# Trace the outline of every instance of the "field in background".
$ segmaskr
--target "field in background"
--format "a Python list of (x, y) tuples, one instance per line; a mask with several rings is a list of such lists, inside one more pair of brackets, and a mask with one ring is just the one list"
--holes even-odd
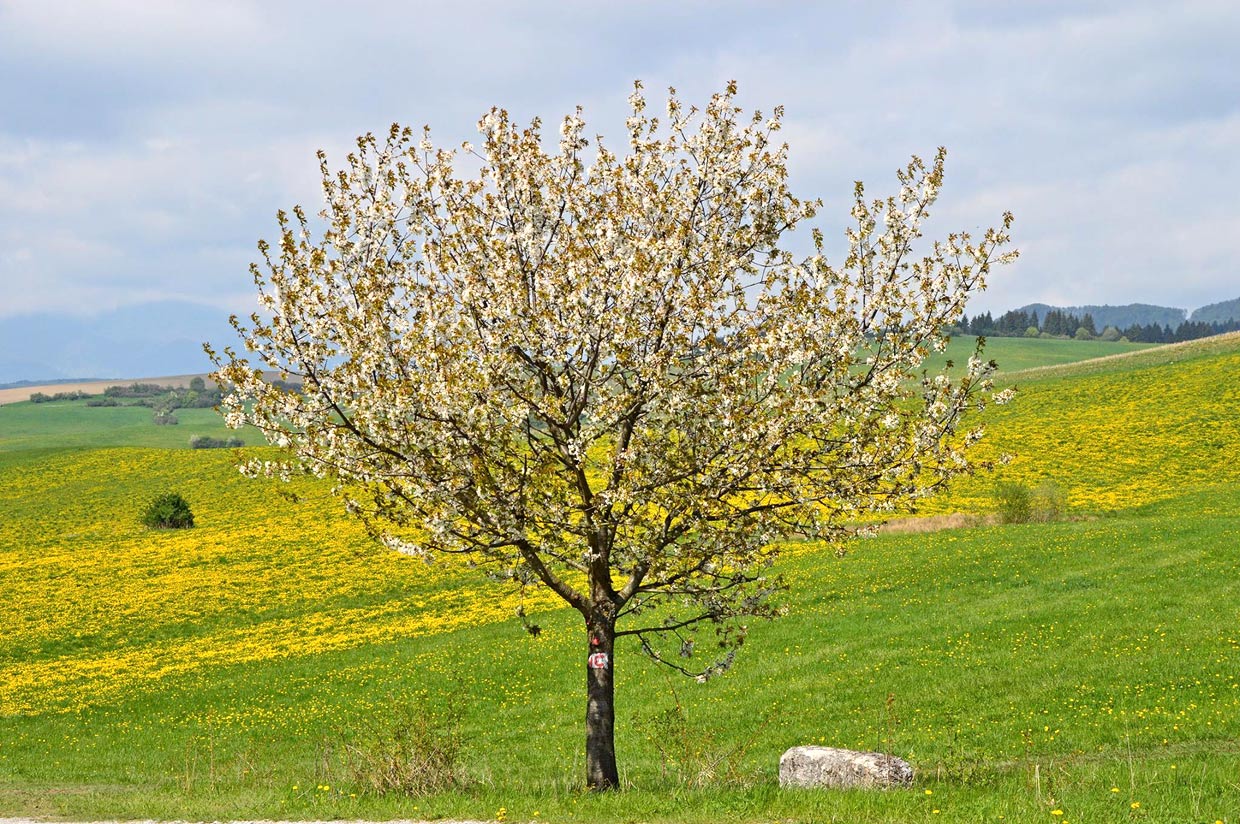
[[(988, 435), (978, 451), (996, 460), (1007, 454), (1012, 462), (998, 473), (1002, 478), (1032, 485), (1049, 480), (1066, 491), (1071, 508), (1088, 513), (1119, 511), (1180, 496), (1192, 489), (1240, 483), (1240, 463), (1234, 459), (1240, 434), (1240, 332), (1226, 336), (1152, 348), (1124, 355), (1057, 366), (1049, 366), (1001, 375), (995, 383), (1018, 388), (1014, 403), (989, 410), (985, 419)], [(962, 480), (946, 495), (927, 503), (926, 512), (977, 511), (993, 505), (994, 478), (984, 475)]]
[(194, 376), (206, 379), (205, 375), (190, 374), (149, 378), (61, 382), (47, 384), (0, 388), (0, 405), (28, 401), (31, 394), (35, 392), (51, 393), (81, 391), (90, 394), (102, 394), (107, 387), (118, 385), (128, 385), (136, 382), (155, 383), (162, 385), (186, 386)]
[[(292, 501), (270, 483), (240, 478), (231, 451), (136, 447), (50, 450), (47, 439), (73, 434), (67, 422), (41, 436), (34, 417), (18, 440), (5, 414), (52, 414), (51, 404), (0, 407), (0, 767), (0, 814), (117, 818), (467, 817), (596, 821), (980, 821), (1234, 821), (1240, 806), (1240, 634), (1240, 476), (1230, 460), (1240, 449), (1239, 337), (1014, 376), (1019, 399), (989, 415), (989, 449), (1017, 453), (1001, 478), (1062, 483), (1075, 521), (885, 536), (857, 544), (843, 559), (810, 545), (792, 546), (780, 566), (791, 582), (788, 618), (755, 625), (732, 673), (702, 686), (664, 673), (629, 646), (617, 649), (618, 751), (627, 793), (599, 798), (580, 793), (583, 697), (578, 620), (546, 598), (525, 605), (545, 631), (531, 638), (513, 617), (517, 596), (468, 570), (399, 558), (372, 545), (318, 483), (299, 483)], [(394, 707), (441, 708), (451, 703), (461, 712), (468, 788), (426, 799), (374, 798), (347, 781), (339, 753), (350, 728), (387, 719)], [(783, 793), (772, 785), (782, 749), (802, 742), (887, 750), (910, 759), (920, 772), (915, 789), (883, 793)], [(189, 533), (149, 533), (136, 522), (143, 501), (170, 488), (186, 495), (199, 522)], [(113, 411), (145, 412), (149, 429), (118, 427), (112, 443), (180, 430), (176, 448), (199, 429), (149, 425), (149, 411), (69, 407), (62, 421)], [(975, 478), (934, 506), (971, 511), (990, 507), (991, 478)], [(79, 447), (108, 444), (82, 423)]]
[[(109, 386), (138, 382), (185, 386), (194, 375), (119, 381), (102, 381), (0, 389), (0, 452), (38, 448), (143, 446), (165, 448), (187, 447), (190, 436), (200, 435), (218, 438), (241, 437), (247, 445), (262, 445), (262, 437), (254, 430), (228, 431), (219, 416), (209, 409), (177, 409), (177, 426), (153, 426), (150, 409), (138, 407), (87, 407), (84, 400), (30, 404), (30, 394), (82, 391), (99, 395)], [(1147, 344), (1124, 344), (1095, 341), (1071, 341), (1005, 338), (988, 339), (984, 357), (997, 360), (1004, 373), (1039, 367), (1052, 367), (1098, 357), (1135, 352), (1151, 347)], [(928, 368), (940, 369), (949, 358), (962, 366), (973, 352), (974, 338), (954, 338), (946, 352), (930, 357)]]
[(175, 414), (179, 422), (175, 425), (156, 425), (152, 419), (152, 410), (144, 407), (87, 407), (84, 400), (47, 402), (41, 404), (21, 403), (0, 407), (0, 452), (69, 448), (101, 448), (131, 446), (155, 447), (169, 449), (189, 449), (189, 438), (198, 435), (220, 439), (241, 438), (248, 446), (265, 443), (260, 434), (252, 428), (239, 431), (229, 430), (214, 409), (177, 409)]
[[(1060, 365), (1109, 356), (1126, 354), (1159, 347), (1153, 344), (1092, 341), (991, 337), (986, 339), (983, 356), (986, 361), (995, 360), (1002, 374), (1039, 367)], [(927, 369), (938, 372), (949, 358), (961, 367), (974, 352), (976, 340), (973, 336), (961, 336), (952, 339), (944, 353), (933, 354), (927, 361)]]

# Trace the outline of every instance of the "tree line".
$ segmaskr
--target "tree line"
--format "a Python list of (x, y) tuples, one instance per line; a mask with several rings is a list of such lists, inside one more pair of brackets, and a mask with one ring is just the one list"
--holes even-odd
[(1008, 311), (996, 318), (988, 311), (971, 317), (963, 316), (956, 329), (959, 334), (993, 337), (1037, 337), (1156, 343), (1171, 343), (1192, 340), (1233, 331), (1240, 331), (1240, 320), (1232, 319), (1225, 321), (1184, 321), (1174, 328), (1168, 324), (1133, 324), (1122, 329), (1109, 325), (1099, 331), (1092, 315), (1088, 312), (1080, 316), (1054, 308), (1040, 319), (1036, 311), (1028, 312), (1017, 310)]
[(89, 398), (90, 394), (80, 391), (69, 391), (67, 392), (59, 392), (52, 394), (37, 392), (32, 393), (28, 399), (33, 403), (43, 403), (57, 401), (74, 401)]

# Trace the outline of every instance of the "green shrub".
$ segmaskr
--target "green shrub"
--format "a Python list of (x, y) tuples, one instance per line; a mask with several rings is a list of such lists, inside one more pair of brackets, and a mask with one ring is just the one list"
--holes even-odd
[(161, 386), (157, 384), (141, 383), (134, 383), (128, 386), (110, 386), (104, 389), (104, 395), (110, 397), (127, 398), (154, 397), (172, 391), (172, 387)]
[(1031, 490), (1027, 485), (1017, 482), (998, 482), (995, 488), (995, 500), (1002, 523), (1052, 522), (1059, 519), (1065, 513), (1067, 506), (1066, 494), (1054, 481), (1044, 480)]
[(146, 509), (142, 517), (142, 523), (151, 528), (170, 529), (191, 528), (194, 524), (194, 517), (188, 504), (182, 496), (177, 493), (166, 493), (153, 499)]
[(192, 449), (235, 448), (243, 446), (244, 442), (239, 437), (223, 438), (215, 438), (203, 435), (194, 435), (189, 440), (189, 444)]
[(35, 392), (30, 395), (30, 401), (33, 403), (43, 403), (55, 401), (73, 401), (86, 399), (90, 397), (88, 393), (81, 391), (68, 391), (66, 392), (58, 392), (50, 395), (40, 392)]
[(1030, 497), (1030, 518), (1035, 521), (1042, 522), (1049, 522), (1057, 520), (1062, 516), (1067, 507), (1066, 493), (1053, 481), (1047, 480), (1042, 482), (1032, 490)]
[(1024, 523), (1029, 521), (1031, 514), (1031, 497), (1029, 488), (1022, 483), (1002, 481), (995, 484), (995, 496), (998, 512), (1003, 523)]

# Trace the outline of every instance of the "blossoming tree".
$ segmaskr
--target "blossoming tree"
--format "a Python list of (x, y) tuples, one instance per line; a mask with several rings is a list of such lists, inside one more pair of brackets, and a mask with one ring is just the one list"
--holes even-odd
[[(581, 614), (584, 626), (587, 783), (598, 790), (618, 785), (613, 738), (616, 641), (628, 635), (653, 658), (699, 679), (723, 671), (753, 618), (771, 616), (780, 582), (769, 570), (780, 541), (797, 535), (842, 542), (871, 514), (899, 510), (972, 467), (965, 451), (981, 434), (960, 424), (963, 414), (990, 399), (989, 366), (976, 355), (954, 373), (927, 376), (919, 371), (995, 263), (1006, 261), (1010, 216), (978, 238), (958, 233), (914, 251), (943, 178), (943, 152), (928, 166), (916, 158), (899, 174), (899, 194), (869, 202), (857, 183), (846, 259), (828, 264), (821, 233), (813, 232), (814, 253), (801, 260), (781, 245), (784, 234), (813, 216), (821, 203), (796, 199), (786, 186), (786, 145), (774, 142), (783, 113), (746, 115), (734, 102), (734, 83), (699, 112), (670, 93), (664, 120), (650, 116), (639, 83), (631, 97), (623, 150), (586, 138), (580, 110), (562, 120), (558, 144), (549, 151), (537, 120), (523, 129), (497, 108), (480, 120), (481, 144), (454, 151), (434, 148), (429, 135), (394, 125), (385, 139), (364, 135), (340, 172), (319, 155), (326, 206), (314, 222), (299, 208), (279, 215), (280, 239), (253, 269), (263, 312), (236, 326), (254, 363), (227, 348), (214, 354), (229, 425), (253, 424), (292, 455), (288, 463), (249, 467), (275, 474), (299, 470), (333, 478), (346, 506), (392, 549), (417, 556), (468, 554), (490, 574), (519, 586), (543, 585)], [(296, 391), (264, 369), (302, 384)], [(478, 173), (457, 171), (463, 156)]]

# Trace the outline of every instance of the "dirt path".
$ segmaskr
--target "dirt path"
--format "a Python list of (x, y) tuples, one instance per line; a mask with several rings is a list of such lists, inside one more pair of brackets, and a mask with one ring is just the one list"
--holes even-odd
[[(494, 821), (481, 821), (477, 820), (459, 821), (438, 820), (434, 822), (404, 819), (379, 822), (373, 822), (342, 820), (326, 821), (301, 821), (289, 822), (265, 820), (255, 821), (245, 821), (227, 822), (227, 824), (494, 824)], [(189, 822), (174, 822), (151, 820), (127, 820), (118, 821), (72, 822), (72, 824), (192, 824)], [(59, 820), (47, 819), (19, 818), (0, 818), (0, 824), (48, 824), (54, 820), (59, 824)], [(211, 822), (211, 824), (223, 824), (220, 822)]]

